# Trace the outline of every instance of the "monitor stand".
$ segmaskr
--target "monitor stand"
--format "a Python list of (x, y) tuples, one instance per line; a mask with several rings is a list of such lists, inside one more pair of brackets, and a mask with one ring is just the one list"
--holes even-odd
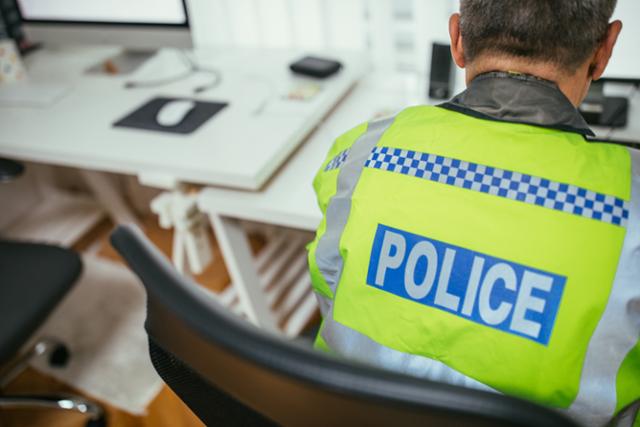
[(128, 50), (126, 49), (117, 55), (106, 59), (97, 64), (93, 65), (86, 72), (90, 74), (125, 75), (133, 73), (147, 61), (157, 54), (157, 50)]
[(609, 97), (604, 95), (604, 82), (593, 82), (585, 99), (579, 107), (580, 112), (588, 123), (595, 126), (618, 127), (625, 127), (627, 123), (629, 100), (624, 97)]

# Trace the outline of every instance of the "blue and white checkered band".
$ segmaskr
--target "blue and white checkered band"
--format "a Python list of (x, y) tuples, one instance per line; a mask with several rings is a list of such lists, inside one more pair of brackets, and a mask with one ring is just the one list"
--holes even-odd
[(588, 218), (619, 226), (626, 226), (629, 215), (629, 203), (622, 199), (569, 184), (552, 181), (548, 179), (432, 154), (387, 147), (375, 147), (365, 163), (365, 167), (384, 170), (424, 179), (509, 199)]
[(346, 149), (347, 150), (344, 150), (338, 154), (332, 159), (329, 162), (326, 166), (324, 170), (325, 171), (327, 171), (340, 168), (340, 167), (346, 160), (350, 150)]

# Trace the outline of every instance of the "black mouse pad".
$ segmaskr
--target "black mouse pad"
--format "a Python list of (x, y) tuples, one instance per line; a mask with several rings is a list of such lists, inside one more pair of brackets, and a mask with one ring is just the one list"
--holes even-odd
[(164, 105), (172, 101), (179, 100), (190, 100), (183, 98), (156, 97), (123, 118), (115, 122), (112, 126), (119, 127), (142, 129), (163, 132), (183, 134), (187, 134), (192, 133), (208, 120), (226, 107), (229, 104), (218, 102), (209, 102), (193, 100), (197, 105), (190, 111), (180, 123), (174, 126), (167, 127), (157, 124), (156, 117), (159, 111)]

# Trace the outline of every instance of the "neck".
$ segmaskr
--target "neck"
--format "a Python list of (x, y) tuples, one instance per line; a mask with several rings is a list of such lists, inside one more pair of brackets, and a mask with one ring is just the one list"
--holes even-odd
[(570, 101), (576, 107), (580, 104), (586, 95), (591, 80), (588, 71), (588, 67), (580, 67), (575, 73), (569, 73), (559, 69), (554, 64), (546, 63), (536, 63), (516, 58), (496, 57), (487, 57), (479, 58), (466, 66), (466, 81), (467, 85), (477, 76), (484, 73), (494, 71), (515, 72), (530, 75), (554, 82), (560, 90)]

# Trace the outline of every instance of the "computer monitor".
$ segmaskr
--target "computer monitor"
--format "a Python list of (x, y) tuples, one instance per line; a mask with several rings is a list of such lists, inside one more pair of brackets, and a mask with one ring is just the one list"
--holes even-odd
[(123, 55), (112, 59), (121, 72), (132, 71), (151, 55), (153, 50), (164, 47), (190, 48), (192, 43), (189, 27), (189, 20), (185, 0), (16, 0), (27, 36), (31, 41), (57, 45), (80, 44), (105, 44), (122, 46), (127, 49)]

